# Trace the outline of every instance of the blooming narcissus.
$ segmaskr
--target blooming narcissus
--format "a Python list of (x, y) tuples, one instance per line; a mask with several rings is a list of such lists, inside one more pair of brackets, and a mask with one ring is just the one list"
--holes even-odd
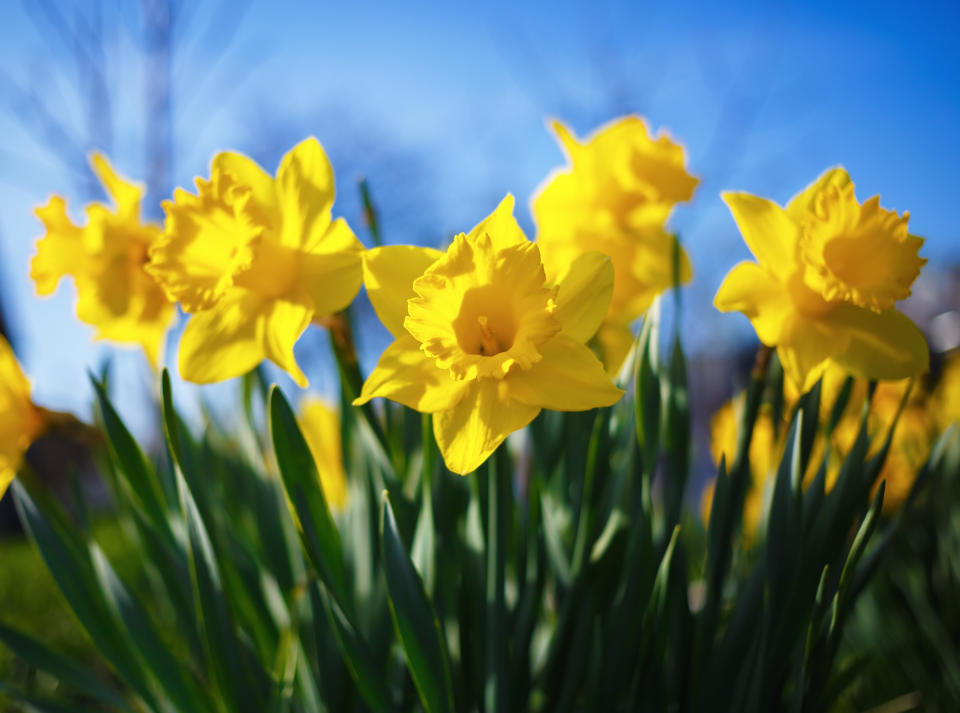
[[(675, 284), (689, 282), (692, 276), (689, 259), (664, 226), (675, 204), (691, 199), (699, 180), (686, 172), (684, 148), (662, 133), (653, 138), (642, 118), (629, 115), (609, 123), (581, 142), (564, 123), (552, 120), (551, 125), (570, 165), (551, 174), (533, 196), (531, 205), (547, 276), (561, 279), (576, 257), (594, 249), (610, 256), (615, 270), (614, 289), (608, 312), (596, 338), (608, 370), (616, 371), (633, 342), (630, 324), (646, 310), (656, 296)], [(673, 265), (676, 254), (679, 264)]]
[(172, 201), (163, 203), (167, 216), (164, 235), (151, 247), (148, 270), (191, 316), (179, 344), (179, 370), (185, 380), (208, 384), (245, 374), (265, 358), (285, 369), (302, 388), (308, 381), (294, 358), (293, 346), (312, 320), (347, 308), (362, 286), (362, 245), (343, 219), (330, 220), (335, 188), (332, 168), (318, 140), (309, 137), (284, 155), (274, 179), (246, 156), (225, 151), (212, 160), (210, 180), (196, 179), (198, 195), (177, 188)]
[(861, 204), (855, 197), (853, 184), (844, 168), (830, 169), (782, 208), (771, 201), (746, 193), (727, 193), (723, 195), (750, 250), (758, 262), (743, 262), (735, 266), (724, 280), (713, 302), (720, 311), (740, 311), (750, 319), (761, 342), (776, 349), (786, 373), (801, 391), (810, 389), (831, 363), (856, 376), (872, 379), (899, 379), (921, 374), (928, 368), (929, 352), (922, 333), (910, 319), (894, 308), (895, 302), (910, 295), (910, 287), (926, 261), (917, 254), (924, 240), (907, 232), (908, 214), (899, 215), (880, 207), (878, 195)]
[(77, 290), (77, 315), (80, 320), (97, 328), (96, 337), (114, 342), (138, 344), (143, 348), (150, 363), (155, 367), (159, 362), (166, 333), (175, 315), (174, 306), (152, 276), (145, 271), (149, 246), (161, 233), (160, 227), (140, 222), (141, 187), (116, 174), (105, 157), (95, 152), (90, 159), (91, 166), (115, 204), (114, 209), (99, 203), (87, 205), (87, 224), (82, 227), (74, 224), (67, 215), (65, 200), (57, 195), (35, 212), (46, 228), (46, 235), (37, 242), (37, 253), (31, 262), (31, 276), (40, 295), (51, 295), (64, 276), (72, 276)]
[(45, 427), (45, 411), (37, 407), (32, 403), (30, 395), (30, 385), (7, 341), (0, 334), (0, 500), (22, 464), (24, 454), (35, 438), (39, 436)]
[(590, 252), (577, 258), (562, 282), (553, 286), (546, 278), (537, 244), (529, 242), (513, 217), (514, 198), (509, 194), (491, 214), (467, 234), (458, 234), (447, 252), (407, 246), (382, 247), (369, 251), (364, 260), (365, 284), (378, 316), (395, 338), (364, 385), (356, 405), (383, 396), (424, 413), (432, 413), (435, 437), (448, 469), (463, 475), (473, 471), (487, 459), (509, 434), (524, 427), (544, 408), (569, 412), (613, 405), (624, 393), (611, 382), (601, 363), (584, 344), (594, 335), (607, 312), (614, 275), (608, 257)]
[(340, 417), (337, 412), (320, 398), (310, 398), (301, 403), (298, 421), (306, 441), (315, 460), (325, 498), (333, 510), (341, 510), (345, 506), (347, 497), (347, 483), (342, 454)]

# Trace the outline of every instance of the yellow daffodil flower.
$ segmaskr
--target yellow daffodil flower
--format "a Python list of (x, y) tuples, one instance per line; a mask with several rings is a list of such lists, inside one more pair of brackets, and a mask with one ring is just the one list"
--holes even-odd
[(325, 497), (332, 509), (343, 510), (347, 499), (347, 483), (342, 450), (340, 417), (336, 410), (320, 398), (310, 398), (302, 402), (300, 406), (299, 424), (316, 463)]
[(947, 356), (941, 376), (937, 384), (933, 401), (934, 412), (940, 429), (944, 430), (955, 423), (960, 423), (960, 350), (955, 350)]
[(174, 307), (160, 286), (145, 270), (149, 245), (161, 234), (158, 226), (142, 223), (140, 217), (141, 187), (115, 173), (105, 157), (96, 153), (91, 156), (91, 166), (115, 204), (113, 208), (96, 202), (87, 206), (87, 223), (83, 227), (74, 224), (67, 215), (65, 200), (57, 195), (35, 212), (46, 228), (46, 235), (37, 242), (37, 253), (31, 263), (31, 275), (39, 295), (51, 295), (64, 276), (72, 277), (76, 285), (78, 319), (97, 328), (96, 338), (123, 344), (138, 344), (143, 348), (152, 366), (156, 367), (161, 357), (165, 335), (175, 315)]
[(929, 354), (923, 335), (910, 319), (894, 308), (895, 302), (909, 296), (911, 286), (926, 261), (917, 254), (924, 240), (907, 232), (908, 213), (900, 216), (879, 206), (879, 196), (859, 204), (854, 194), (854, 186), (845, 170), (834, 167), (782, 207), (768, 200), (745, 193), (727, 193), (723, 196), (757, 262), (741, 262), (728, 273), (715, 298), (715, 306), (722, 311), (740, 311), (750, 319), (761, 342), (776, 348), (786, 373), (801, 391), (808, 391), (831, 363), (856, 376), (871, 379), (899, 379), (921, 374), (928, 368)]
[[(750, 483), (745, 498), (743, 514), (743, 530), (745, 541), (753, 542), (760, 528), (771, 495), (776, 472), (782, 455), (785, 424), (774, 423), (772, 407), (765, 403), (758, 414), (751, 440), (748, 456), (750, 469)], [(745, 395), (741, 393), (728, 401), (712, 415), (710, 426), (711, 434), (710, 452), (714, 462), (718, 467), (722, 457), (728, 469), (733, 464), (736, 453), (739, 423)], [(701, 514), (704, 523), (709, 522), (713, 493), (713, 482), (701, 496)]]
[(601, 363), (584, 344), (594, 335), (605, 315), (613, 286), (613, 270), (607, 257), (591, 252), (578, 257), (557, 286), (547, 282), (538, 245), (528, 241), (513, 216), (514, 197), (508, 195), (491, 215), (466, 234), (457, 235), (447, 252), (406, 246), (377, 248), (367, 253), (364, 264), (365, 284), (378, 316), (395, 337), (364, 385), (356, 405), (383, 396), (424, 413), (433, 413), (434, 435), (449, 470), (462, 474), (472, 472), (486, 460), (509, 434), (524, 427), (544, 408), (575, 412), (614, 404), (624, 393), (610, 381)]
[(334, 194), (334, 177), (328, 158), (317, 140), (309, 137), (284, 156), (274, 179), (243, 154), (223, 152), (214, 157), (209, 181), (197, 177), (197, 195), (177, 188), (172, 201), (163, 203), (167, 216), (164, 235), (151, 247), (148, 269), (191, 317), (179, 345), (179, 366), (182, 377), (196, 383), (216, 382), (245, 374), (266, 358), (285, 369), (302, 388), (308, 383), (293, 354), (294, 345), (311, 321), (347, 308), (359, 290), (362, 280), (362, 246), (343, 219), (330, 220)]
[(24, 455), (32, 442), (43, 430), (45, 426), (44, 412), (33, 404), (30, 397), (30, 386), (8, 342), (0, 335), (0, 500), (6, 491), (22, 464)]
[[(533, 197), (531, 204), (547, 275), (552, 279), (562, 279), (575, 259), (584, 252), (596, 250), (610, 256), (615, 270), (614, 289), (607, 316), (597, 336), (605, 365), (613, 372), (620, 366), (633, 340), (629, 325), (646, 310), (656, 296), (674, 284), (675, 238), (665, 230), (665, 223), (675, 203), (690, 200), (699, 181), (686, 171), (684, 148), (662, 133), (653, 139), (643, 119), (634, 115), (614, 120), (581, 142), (562, 122), (554, 121), (550, 124), (568, 160), (568, 166), (550, 175)], [(693, 275), (687, 254), (680, 248), (676, 274), (682, 284), (690, 281)]]

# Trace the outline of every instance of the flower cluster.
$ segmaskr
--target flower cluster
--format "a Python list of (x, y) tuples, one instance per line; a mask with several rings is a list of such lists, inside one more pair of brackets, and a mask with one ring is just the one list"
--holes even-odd
[[(90, 160), (115, 205), (90, 204), (84, 227), (69, 220), (64, 199), (56, 197), (36, 212), (46, 227), (30, 273), (40, 294), (50, 294), (65, 275), (75, 280), (79, 318), (97, 328), (97, 337), (141, 345), (152, 365), (161, 362), (164, 337), (179, 306), (189, 317), (178, 348), (179, 373), (188, 380), (202, 384), (244, 375), (266, 358), (285, 370), (302, 388), (308, 384), (293, 347), (311, 323), (330, 324), (329, 317), (347, 309), (364, 284), (379, 317), (395, 339), (356, 395), (356, 406), (382, 396), (431, 416), (435, 437), (449, 470), (466, 474), (478, 468), (509, 435), (530, 423), (542, 409), (577, 411), (613, 405), (624, 393), (612, 383), (633, 341), (631, 325), (662, 291), (692, 279), (690, 260), (666, 226), (675, 205), (691, 199), (699, 181), (687, 171), (684, 149), (663, 133), (653, 137), (642, 119), (632, 116), (613, 121), (582, 141), (559, 120), (551, 123), (569, 164), (550, 175), (531, 200), (537, 240), (530, 242), (514, 219), (512, 195), (469, 232), (457, 235), (445, 251), (402, 245), (365, 249), (344, 220), (333, 218), (334, 175), (322, 146), (310, 137), (285, 154), (274, 177), (244, 155), (227, 152), (214, 156), (208, 179), (196, 178), (196, 193), (179, 188), (164, 205), (164, 226), (140, 222), (141, 188), (116, 174), (102, 155)], [(925, 261), (917, 255), (923, 240), (908, 233), (906, 216), (881, 208), (877, 197), (860, 204), (845, 170), (833, 168), (783, 207), (747, 193), (723, 195), (757, 261), (738, 264), (725, 279), (714, 301), (720, 310), (746, 313), (764, 344), (776, 348), (791, 383), (804, 392), (830, 368), (870, 379), (901, 379), (925, 372), (929, 356), (922, 334), (894, 305), (906, 296)], [(332, 447), (335, 415), (314, 402), (303, 413), (315, 455), (327, 463), (329, 498), (341, 504), (345, 496), (342, 455)], [(783, 427), (762, 413), (754, 443), (755, 481), (764, 482)], [(23, 416), (1, 431), (4, 474), (18, 467), (17, 455), (37, 428), (35, 418)], [(5, 413), (32, 413), (23, 375), (7, 366)], [(715, 420), (715, 431), (735, 434), (732, 406)]]

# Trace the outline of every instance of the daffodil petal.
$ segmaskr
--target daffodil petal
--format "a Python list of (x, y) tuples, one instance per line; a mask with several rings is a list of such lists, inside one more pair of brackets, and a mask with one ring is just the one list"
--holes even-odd
[(849, 334), (849, 340), (846, 347), (835, 358), (836, 363), (855, 376), (873, 379), (900, 379), (919, 375), (929, 370), (929, 350), (921, 330), (905, 315), (895, 309), (889, 309), (879, 313), (846, 304), (837, 307), (825, 318), (832, 326)]
[(831, 356), (844, 348), (847, 335), (832, 329), (822, 320), (808, 318), (795, 313), (788, 317), (777, 345), (777, 353), (787, 377), (793, 380), (800, 393), (808, 392), (827, 369)]
[(613, 405), (625, 393), (613, 384), (601, 363), (587, 347), (562, 333), (540, 346), (542, 359), (528, 370), (516, 370), (510, 373), (506, 379), (510, 396), (516, 400), (531, 406), (564, 411), (578, 411)]
[(614, 322), (604, 322), (596, 334), (596, 344), (600, 353), (605, 367), (609, 375), (614, 376), (618, 374), (633, 344), (635, 338), (629, 324)]
[(722, 312), (739, 311), (748, 317), (753, 325), (761, 342), (769, 346), (778, 344), (787, 319), (793, 310), (786, 288), (773, 276), (758, 264), (750, 262), (740, 262), (727, 274), (714, 299), (714, 306)]
[(539, 407), (526, 405), (509, 399), (499, 380), (483, 379), (471, 383), (462, 398), (453, 408), (435, 413), (433, 418), (435, 438), (448, 469), (458, 474), (465, 475), (477, 469), (511, 433), (523, 428), (533, 420), (540, 411)]
[(142, 187), (138, 184), (117, 174), (105, 156), (97, 151), (90, 155), (89, 161), (92, 169), (117, 206), (119, 213), (126, 216), (138, 214), (140, 202), (143, 191)]
[(254, 294), (246, 291), (236, 290), (225, 295), (212, 308), (193, 314), (184, 330), (179, 347), (179, 370), (183, 379), (196, 383), (210, 383), (229, 379), (247, 373), (265, 358), (263, 339), (264, 323), (268, 315), (269, 304)]
[(89, 260), (83, 248), (83, 230), (74, 224), (67, 215), (65, 199), (54, 195), (46, 205), (36, 209), (35, 213), (44, 225), (47, 234), (37, 242), (37, 252), (31, 262), (30, 276), (34, 282), (38, 295), (48, 295), (53, 293), (62, 278), (67, 275), (73, 275), (83, 271)]
[(786, 211), (793, 220), (799, 220), (812, 208), (816, 196), (828, 186), (832, 185), (842, 188), (851, 182), (850, 176), (843, 167), (832, 167), (826, 171), (816, 180), (792, 198), (786, 206)]
[(466, 382), (454, 380), (446, 370), (437, 367), (434, 359), (427, 357), (420, 349), (419, 343), (409, 335), (404, 335), (395, 340), (382, 354), (376, 367), (364, 383), (361, 394), (353, 403), (360, 406), (374, 398), (382, 397), (388, 398), (425, 414), (453, 408), (462, 397), (467, 387)]
[(551, 119), (548, 123), (549, 128), (555, 136), (571, 165), (578, 152), (581, 148), (581, 144), (571, 129), (564, 123), (557, 119)]
[(559, 284), (554, 315), (561, 323), (564, 334), (582, 343), (594, 336), (603, 321), (608, 309), (613, 292), (614, 278), (614, 269), (609, 257), (594, 251), (582, 255), (575, 260), (567, 273)]
[(772, 201), (746, 193), (724, 192), (722, 197), (728, 206), (737, 224), (748, 247), (761, 265), (776, 275), (781, 275), (792, 271), (797, 260), (796, 251), (798, 228), (782, 208)]
[(301, 388), (308, 387), (308, 381), (296, 361), (294, 354), (294, 346), (312, 320), (313, 310), (309, 307), (298, 303), (285, 300), (272, 300), (265, 308), (266, 318), (264, 323), (263, 342), (264, 355), (288, 373)]
[(424, 273), (428, 267), (444, 255), (441, 251), (429, 248), (410, 246), (385, 246), (365, 251), (363, 262), (363, 281), (369, 298), (380, 320), (395, 338), (408, 334), (402, 325), (407, 314), (407, 300), (416, 297), (412, 282)]
[[(362, 246), (344, 220), (338, 219), (330, 224), (326, 233), (313, 251), (302, 255), (299, 278), (301, 289), (309, 294), (313, 310), (317, 316), (329, 315), (344, 309), (353, 301), (360, 289), (363, 280), (362, 257)], [(326, 251), (330, 246), (335, 246), (334, 250)]]
[(253, 160), (245, 155), (233, 152), (221, 152), (214, 157), (211, 167), (211, 173), (223, 172), (231, 175), (235, 178), (237, 183), (249, 189), (252, 201), (261, 217), (266, 222), (275, 227), (279, 225), (279, 218), (277, 206), (277, 198), (274, 179)]
[(0, 500), (2, 500), (3, 496), (15, 477), (16, 471), (12, 468), (6, 466), (0, 465)]
[(468, 239), (474, 239), (484, 234), (488, 235), (495, 250), (506, 248), (518, 243), (523, 243), (529, 241), (513, 215), (515, 201), (513, 195), (508, 193), (493, 212), (477, 224), (467, 235)]
[(297, 145), (283, 157), (277, 173), (276, 188), (279, 205), (283, 215), (283, 224), (280, 242), (289, 247), (298, 248), (313, 244), (326, 230), (330, 222), (331, 209), (335, 193), (333, 171), (325, 152), (316, 138), (310, 137)]

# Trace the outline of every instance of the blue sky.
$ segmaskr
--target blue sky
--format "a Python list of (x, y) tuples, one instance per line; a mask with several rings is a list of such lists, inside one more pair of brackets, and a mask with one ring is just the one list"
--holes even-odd
[[(544, 126), (546, 116), (563, 117), (581, 134), (622, 113), (639, 112), (687, 146), (691, 170), (704, 180), (694, 201), (678, 210), (673, 220), (693, 258), (696, 280), (685, 296), (684, 333), (692, 349), (732, 350), (751, 334), (745, 319), (715, 313), (709, 303), (725, 271), (749, 255), (717, 194), (724, 189), (743, 189), (783, 201), (834, 163), (850, 169), (861, 199), (880, 192), (883, 206), (911, 212), (911, 230), (928, 238), (924, 253), (934, 271), (960, 259), (960, 233), (956, 219), (960, 113), (960, 4), (952, 3), (690, 3), (490, 3), (468, 7), (437, 3), (305, 3), (253, 0), (228, 45), (223, 38), (236, 4), (199, 3), (176, 46), (173, 77), (175, 186), (206, 172), (213, 152), (228, 147), (247, 152), (273, 170), (285, 148), (314, 133), (331, 154), (340, 192), (339, 209), (360, 234), (355, 179), (366, 174), (381, 207), (388, 241), (436, 244), (477, 222), (508, 190), (517, 196), (521, 223), (532, 228), (526, 204), (534, 188), (563, 158)], [(125, 393), (145, 392), (153, 381), (139, 355), (90, 343), (91, 330), (73, 319), (72, 290), (66, 283), (53, 299), (36, 299), (26, 271), (39, 228), (31, 209), (58, 192), (78, 206), (91, 197), (88, 184), (63, 169), (57, 155), (25, 124), (8, 82), (34, 90), (83, 141), (83, 113), (69, 50), (50, 28), (40, 33), (19, 3), (9, 2), (0, 13), (0, 258), (0, 294), (21, 355), (42, 404), (87, 413), (90, 399), (84, 371), (111, 357)], [(142, 59), (138, 49), (135, 3), (102, 2), (114, 129), (109, 150), (120, 170), (134, 178), (143, 174)], [(374, 324), (361, 334), (368, 363), (386, 340)], [(307, 370), (320, 392), (333, 387), (324, 363)], [(311, 335), (302, 348), (311, 355), (323, 336)]]

